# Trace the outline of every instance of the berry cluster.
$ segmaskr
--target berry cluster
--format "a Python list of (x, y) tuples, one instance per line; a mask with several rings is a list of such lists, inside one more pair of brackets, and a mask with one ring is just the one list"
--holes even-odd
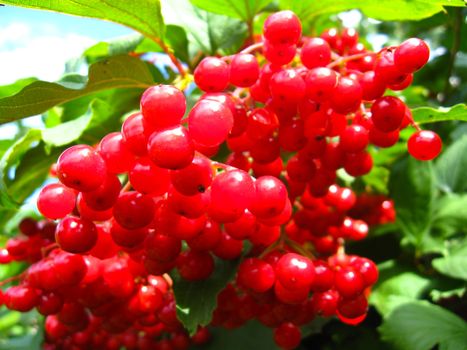
[[(379, 276), (375, 264), (366, 258), (344, 254), (345, 240), (362, 240), (368, 233), (368, 226), (395, 220), (392, 202), (386, 198), (363, 194), (359, 196), (351, 189), (339, 185), (336, 173), (341, 168), (354, 178), (366, 174), (372, 169), (372, 158), (367, 149), (371, 143), (376, 149), (390, 147), (398, 141), (400, 131), (412, 124), (417, 130), (408, 141), (408, 152), (419, 160), (434, 159), (441, 150), (441, 140), (435, 133), (419, 129), (403, 101), (396, 96), (383, 96), (386, 89), (398, 91), (410, 85), (414, 73), (428, 61), (429, 48), (421, 39), (409, 39), (399, 46), (371, 52), (358, 42), (358, 34), (354, 29), (328, 30), (319, 37), (302, 37), (300, 21), (291, 11), (282, 11), (269, 16), (265, 23), (263, 39), (233, 56), (204, 58), (194, 72), (194, 82), (204, 93), (188, 112), (183, 91), (168, 85), (153, 86), (142, 93), (140, 111), (124, 120), (121, 131), (107, 134), (97, 146), (74, 145), (61, 154), (53, 170), (60, 182), (46, 185), (40, 192), (37, 207), (44, 217), (58, 222), (52, 238), (47, 230), (46, 243), (29, 243), (40, 229), (26, 222), (20, 230), (30, 238), (9, 240), (8, 255), (34, 262), (25, 273), (20, 284), (5, 291), (5, 304), (12, 310), (26, 311), (36, 307), (46, 318), (47, 343), (50, 349), (118, 348), (141, 349), (186, 349), (191, 342), (198, 343), (208, 340), (207, 330), (203, 328), (190, 340), (177, 319), (169, 274), (176, 270), (184, 280), (195, 281), (210, 278), (218, 259), (231, 260), (244, 256), (238, 270), (237, 278), (220, 293), (212, 324), (233, 328), (253, 318), (274, 329), (274, 340), (283, 349), (294, 349), (300, 342), (300, 326), (310, 322), (317, 314), (325, 317), (336, 315), (344, 322), (355, 325), (364, 319), (367, 311), (367, 295)], [(224, 144), (230, 152), (227, 159), (213, 159)], [(40, 254), (40, 247), (53, 243), (50, 254)]]

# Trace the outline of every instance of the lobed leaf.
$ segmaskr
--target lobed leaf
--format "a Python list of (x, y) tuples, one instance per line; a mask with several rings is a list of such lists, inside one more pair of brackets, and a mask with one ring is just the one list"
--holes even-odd
[(215, 13), (235, 18), (238, 18), (246, 22), (250, 22), (255, 16), (258, 13), (272, 1), (270, 0), (246, 0), (242, 1), (228, 0), (190, 0), (194, 5), (204, 10)]
[(86, 85), (83, 82), (83, 77), (75, 77), (62, 82), (62, 84), (39, 81), (34, 82), (24, 88), (18, 93), (12, 96), (0, 99), (0, 124), (43, 113), (54, 106), (100, 91), (119, 88), (138, 88), (143, 89), (148, 87), (153, 84), (154, 80), (146, 64), (137, 58), (131, 57), (126, 55), (113, 57), (96, 63), (90, 66), (89, 71), (89, 79)]
[(448, 349), (453, 350), (460, 349), (464, 349), (467, 342), (467, 323), (463, 320), (453, 313), (445, 309), (427, 302), (417, 301), (419, 302), (412, 302), (401, 305), (390, 314), (379, 329), (384, 340), (392, 342), (396, 349), (405, 350), (430, 350), (439, 344), (439, 349)]
[(240, 260), (229, 261), (217, 259), (215, 270), (208, 279), (199, 281), (191, 282), (184, 280), (179, 276), (175, 276), (173, 287), (175, 298), (177, 305), (177, 316), (191, 335), (195, 333), (199, 325), (204, 326), (208, 325), (212, 319), (212, 315), (217, 303), (217, 295), (235, 275)]
[(293, 11), (303, 20), (307, 20), (325, 14), (329, 14), (336, 13), (353, 9), (359, 9), (367, 16), (375, 19), (387, 21), (400, 20), (418, 20), (430, 17), (439, 12), (444, 11), (444, 6), (454, 6), (461, 7), (465, 6), (464, 1), (460, 0), (362, 0), (358, 1), (338, 0), (323, 0), (319, 1), (311, 0), (292, 1), (284, 0), (279, 0), (279, 6), (283, 9), (289, 9)]
[(164, 22), (161, 13), (161, 7), (160, 0), (134, 0), (130, 1), (124, 0), (51, 0), (47, 1), (33, 0), (4, 0), (2, 3), (11, 5), (52, 11), (85, 17), (89, 17), (107, 20), (121, 24), (132, 28), (149, 37), (160, 38), (164, 38)]

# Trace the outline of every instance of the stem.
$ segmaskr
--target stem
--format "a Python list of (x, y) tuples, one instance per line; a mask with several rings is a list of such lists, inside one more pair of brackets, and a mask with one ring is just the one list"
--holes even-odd
[(59, 247), (58, 243), (52, 243), (46, 246), (41, 248), (41, 253), (42, 257), (46, 257), (50, 251), (52, 251), (54, 249), (59, 248)]
[(346, 56), (339, 58), (335, 61), (327, 65), (327, 68), (332, 68), (340, 65), (344, 63), (349, 61), (356, 60), (363, 58), (369, 55), (376, 55), (376, 53), (372, 53), (364, 52), (366, 53), (361, 53), (353, 55), (347, 56)]
[(158, 38), (154, 37), (151, 37), (152, 40), (157, 43), (168, 56), (179, 72), (180, 75), (184, 78), (187, 74), (181, 63), (174, 55), (172, 51), (163, 41)]
[(451, 88), (450, 79), (453, 72), (457, 54), (459, 50), (461, 43), (461, 37), (462, 19), (463, 21), (462, 14), (462, 9), (457, 7), (454, 11), (454, 16), (453, 30), (454, 36), (451, 51), (446, 79), (443, 94), (442, 103), (445, 103), (450, 92)]
[(253, 44), (247, 47), (241, 51), (239, 52), (242, 53), (250, 53), (258, 49), (263, 47), (264, 45), (264, 43), (262, 42), (258, 42), (260, 43)]
[(287, 237), (285, 237), (285, 243), (291, 248), (302, 255), (312, 260), (315, 260), (316, 258), (311, 252), (307, 250), (299, 244), (296, 242), (292, 240)]
[(25, 277), (26, 275), (26, 271), (19, 274), (20, 275), (13, 276), (4, 280), (0, 282), (0, 287), (12, 282), (17, 281)]
[(131, 184), (129, 181), (127, 182), (126, 183), (121, 190), (121, 193), (128, 192), (131, 188)]

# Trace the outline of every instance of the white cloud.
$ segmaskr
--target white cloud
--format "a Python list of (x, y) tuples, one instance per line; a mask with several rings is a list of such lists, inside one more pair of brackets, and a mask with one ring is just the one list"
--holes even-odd
[(11, 83), (21, 78), (30, 77), (36, 77), (43, 80), (52, 81), (57, 80), (63, 72), (65, 63), (70, 59), (80, 56), (83, 50), (96, 42), (94, 39), (84, 36), (71, 33), (61, 33), (58, 27), (51, 24), (38, 28), (33, 28), (26, 23), (20, 22), (13, 22), (0, 30), (0, 84), (6, 84)]

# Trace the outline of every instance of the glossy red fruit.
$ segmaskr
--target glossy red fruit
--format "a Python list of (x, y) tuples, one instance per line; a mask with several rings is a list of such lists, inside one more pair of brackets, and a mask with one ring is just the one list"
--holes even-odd
[(133, 188), (137, 191), (144, 194), (150, 194), (156, 196), (162, 195), (168, 191), (170, 184), (170, 177), (169, 170), (158, 167), (149, 159), (145, 157), (141, 157), (135, 162), (128, 175), (129, 176), (129, 180)]
[(434, 159), (440, 154), (442, 147), (442, 142), (439, 136), (435, 132), (427, 130), (421, 130), (411, 135), (408, 141), (408, 150), (411, 155), (416, 159), (425, 161)]
[(212, 273), (214, 269), (214, 260), (210, 254), (206, 252), (198, 252), (189, 250), (182, 253), (177, 260), (177, 268), (182, 278), (189, 281), (194, 281), (207, 279)]
[(274, 330), (274, 335), (273, 335), (275, 343), (280, 347), (287, 350), (295, 348), (299, 346), (301, 339), (301, 333), (300, 329), (292, 323), (288, 322), (282, 324)]
[(366, 314), (368, 307), (368, 303), (366, 298), (364, 295), (360, 295), (351, 299), (347, 299), (341, 298), (338, 302), (337, 309), (338, 313), (346, 318), (354, 319)]
[(158, 166), (162, 168), (173, 169), (180, 169), (189, 165), (192, 161), (194, 156), (195, 148), (194, 144), (187, 130), (183, 126), (179, 126), (170, 129), (166, 129), (159, 132), (154, 132), (149, 138), (147, 148), (148, 146), (148, 157)]
[(292, 290), (297, 289), (309, 288), (313, 282), (314, 276), (314, 266), (311, 260), (301, 255), (294, 253), (287, 253), (282, 256), (277, 263), (276, 267), (275, 267), (277, 278), (284, 287)]
[(423, 40), (416, 38), (410, 38), (405, 41), (397, 47), (394, 53), (394, 61), (396, 68), (405, 73), (412, 73), (418, 70), (425, 65), (428, 61), (430, 53), (430, 50), (428, 46)]
[(376, 100), (373, 104), (371, 110), (371, 120), (373, 121), (374, 127), (384, 132), (391, 132), (396, 130), (400, 127), (405, 115), (405, 111), (406, 107), (404, 103), (398, 98), (393, 96), (385, 96)]
[(152, 197), (133, 191), (121, 193), (113, 209), (114, 219), (123, 227), (130, 230), (144, 227), (150, 224), (154, 217), (155, 207), (154, 201)]
[[(169, 85), (157, 85), (149, 88), (144, 92), (141, 98), (141, 111), (144, 118), (154, 129), (161, 130), (167, 128), (175, 127), (179, 125), (181, 120), (185, 113), (186, 107), (185, 95), (179, 90), (173, 86)], [(141, 133), (139, 137), (143, 137)]]
[(264, 23), (263, 29), (264, 37), (269, 41), (274, 44), (297, 44), (300, 38), (302, 29), (300, 21), (296, 15), (291, 11), (281, 11), (273, 14), (269, 16)]
[(95, 190), (104, 182), (107, 176), (107, 168), (104, 160), (92, 147), (85, 145), (77, 145), (69, 148), (62, 153), (58, 159), (57, 164), (57, 174), (61, 182), (66, 186), (83, 192)]
[(199, 63), (194, 72), (194, 79), (197, 86), (202, 90), (208, 92), (219, 92), (224, 90), (228, 86), (230, 73), (228, 64), (221, 59), (216, 57), (206, 57)]
[(115, 132), (106, 135), (101, 141), (98, 147), (98, 151), (101, 156), (104, 160), (106, 164), (107, 170), (110, 173), (117, 174), (127, 172), (132, 166), (135, 160), (135, 156), (126, 145), (123, 140), (123, 135), (119, 132)]
[(87, 252), (96, 244), (98, 235), (96, 227), (93, 222), (80, 218), (70, 216), (61, 220), (57, 227), (55, 234), (55, 238), (61, 249), (67, 252), (78, 254)]
[(345, 267), (335, 272), (335, 287), (341, 296), (345, 298), (353, 298), (357, 296), (362, 293), (365, 287), (365, 283), (361, 273), (357, 270), (351, 267)]
[(240, 53), (235, 55), (230, 63), (230, 82), (234, 85), (238, 87), (248, 87), (253, 85), (257, 80), (259, 78), (260, 68), (256, 57), (250, 54), (244, 54)]
[(57, 183), (58, 184), (49, 184), (42, 188), (39, 194), (37, 202), (37, 207), (41, 214), (50, 219), (57, 219), (62, 218), (71, 213), (75, 207), (76, 197), (75, 192), (71, 189)]
[(97, 211), (102, 211), (106, 210), (111, 209), (117, 200), (119, 196), (121, 188), (121, 184), (119, 179), (116, 175), (112, 174), (108, 174), (103, 184), (95, 190), (87, 192), (82, 193), (83, 199), (89, 207)]
[(302, 62), (304, 66), (310, 69), (318, 67), (324, 67), (331, 62), (331, 49), (329, 45), (326, 41), (321, 38), (311, 38), (306, 40), (301, 50), (300, 57)]
[(271, 265), (264, 261), (260, 259), (256, 258), (248, 258), (243, 261), (239, 267), (238, 271), (238, 275), (237, 279), (239, 284), (246, 288), (259, 293), (263, 293), (272, 288), (274, 284), (275, 280), (275, 274), (274, 270)]
[(269, 218), (280, 214), (285, 206), (288, 194), (285, 186), (278, 178), (271, 176), (262, 176), (257, 179), (254, 184), (255, 186), (255, 190), (254, 199), (249, 209), (255, 216), (263, 218)]
[(33, 308), (38, 305), (39, 301), (39, 295), (40, 295), (36, 289), (26, 286), (18, 285), (20, 286), (14, 286), (9, 288), (5, 291), (4, 298), (5, 305), (8, 309), (23, 312), (29, 311)]

